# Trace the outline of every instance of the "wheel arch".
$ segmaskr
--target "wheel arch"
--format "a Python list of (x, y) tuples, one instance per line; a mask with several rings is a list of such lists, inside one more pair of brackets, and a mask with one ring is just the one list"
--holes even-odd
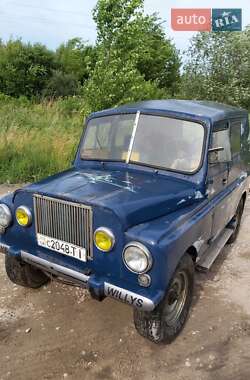
[(242, 200), (243, 198), (244, 206), (246, 201), (247, 195), (247, 191), (244, 191), (241, 198)]

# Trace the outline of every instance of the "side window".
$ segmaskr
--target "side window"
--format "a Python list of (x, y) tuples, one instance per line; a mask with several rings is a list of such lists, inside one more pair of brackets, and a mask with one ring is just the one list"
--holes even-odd
[(225, 130), (218, 131), (213, 133), (212, 138), (212, 148), (218, 148), (222, 146), (223, 150), (217, 152), (218, 156), (218, 162), (222, 163), (231, 161), (231, 151), (230, 142), (229, 129), (225, 129)]
[(231, 146), (232, 154), (233, 156), (238, 154), (240, 152), (241, 144), (241, 136), (242, 124), (241, 120), (235, 120), (230, 122), (230, 134)]

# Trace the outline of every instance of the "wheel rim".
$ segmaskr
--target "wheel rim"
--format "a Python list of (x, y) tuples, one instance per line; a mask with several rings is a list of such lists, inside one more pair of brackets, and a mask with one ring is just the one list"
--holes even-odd
[(188, 279), (187, 275), (184, 271), (180, 271), (175, 277), (172, 282), (171, 286), (169, 290), (163, 312), (163, 317), (165, 322), (169, 325), (174, 325), (179, 318), (182, 312), (186, 302), (188, 293)]

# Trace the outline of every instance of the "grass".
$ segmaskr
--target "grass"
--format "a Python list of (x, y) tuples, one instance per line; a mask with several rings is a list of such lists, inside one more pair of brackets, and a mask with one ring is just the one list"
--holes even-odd
[(50, 103), (46, 102), (39, 104), (32, 103), (23, 98), (19, 99), (14, 99), (4, 96), (0, 96), (0, 183), (13, 183), (35, 181), (62, 170), (69, 167), (74, 156), (83, 127), (83, 121), (84, 117), (80, 111), (82, 106), (80, 99), (76, 98), (71, 98)]

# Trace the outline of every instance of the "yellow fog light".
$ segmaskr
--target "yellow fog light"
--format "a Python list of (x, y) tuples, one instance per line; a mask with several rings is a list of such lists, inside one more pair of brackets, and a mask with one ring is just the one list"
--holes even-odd
[(111, 230), (107, 229), (109, 228), (101, 227), (96, 230), (94, 234), (94, 242), (97, 248), (102, 251), (105, 252), (111, 251), (115, 243), (115, 239), (114, 235)]
[(28, 208), (24, 206), (21, 206), (17, 208), (16, 213), (16, 219), (19, 225), (25, 227), (29, 226), (31, 224), (32, 220), (32, 216), (31, 212)]

